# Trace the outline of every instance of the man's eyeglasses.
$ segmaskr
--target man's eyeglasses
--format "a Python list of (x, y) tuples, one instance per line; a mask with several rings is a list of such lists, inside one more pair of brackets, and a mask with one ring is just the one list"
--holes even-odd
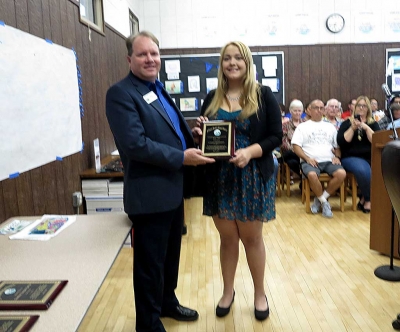
[(356, 107), (362, 109), (366, 109), (367, 107), (367, 105), (361, 104), (357, 104)]
[(314, 107), (310, 107), (314, 110), (318, 110), (322, 111), (326, 108), (324, 106), (320, 107), (316, 106), (312, 106)]
[(336, 109), (339, 109), (339, 106), (333, 105), (329, 105), (328, 107)]

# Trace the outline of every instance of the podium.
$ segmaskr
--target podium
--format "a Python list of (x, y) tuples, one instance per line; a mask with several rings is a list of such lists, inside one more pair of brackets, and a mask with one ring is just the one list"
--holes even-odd
[[(381, 168), (381, 155), (384, 145), (392, 140), (393, 130), (377, 131), (372, 135), (372, 150), (371, 167), (372, 171), (371, 180), (371, 204), (370, 227), (370, 248), (388, 256), (390, 255), (390, 249), (392, 206), (383, 180)], [(394, 242), (394, 257), (400, 259), (399, 250), (399, 239), (400, 235), (399, 230), (399, 224), (396, 217), (395, 223)], [(399, 136), (400, 136), (400, 129), (396, 129)]]

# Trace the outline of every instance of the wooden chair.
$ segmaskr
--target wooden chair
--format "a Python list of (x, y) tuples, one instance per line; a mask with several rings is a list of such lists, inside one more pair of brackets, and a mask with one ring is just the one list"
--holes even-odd
[(347, 198), (347, 193), (350, 193), (352, 198), (352, 210), (355, 211), (357, 210), (357, 189), (358, 191), (356, 179), (353, 173), (347, 172), (345, 181), (346, 183), (345, 198), (345, 202)]
[(291, 181), (290, 177), (290, 173), (291, 173), (289, 165), (285, 162), (283, 162), (281, 166), (281, 181), (282, 191), (284, 191), (285, 185), (286, 183), (286, 194), (289, 198), (291, 193), (290, 188), (290, 181)]
[(276, 182), (276, 193), (277, 197), (280, 197), (281, 195), (281, 169), (282, 165), (279, 163), (277, 175)]
[[(306, 209), (306, 213), (310, 213), (311, 211), (310, 207), (311, 201), (310, 196), (311, 198), (311, 191), (308, 179), (307, 178), (303, 176), (302, 181), (302, 203), (305, 204)], [(340, 211), (344, 213), (345, 191), (345, 182), (347, 181), (343, 181), (340, 187)], [(331, 177), (326, 173), (321, 173), (319, 177), (319, 179), (323, 186), (324, 186), (324, 184), (330, 181)]]

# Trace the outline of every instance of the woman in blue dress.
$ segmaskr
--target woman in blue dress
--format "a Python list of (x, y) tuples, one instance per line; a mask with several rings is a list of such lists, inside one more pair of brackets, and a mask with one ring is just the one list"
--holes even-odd
[(235, 296), (234, 280), (239, 254), (239, 241), (243, 242), (254, 285), (254, 311), (256, 319), (263, 320), (269, 316), (269, 309), (264, 287), (265, 249), (262, 233), (263, 223), (275, 218), (275, 190), (274, 167), (272, 151), (282, 143), (282, 125), (280, 108), (270, 88), (256, 83), (251, 50), (241, 42), (230, 42), (222, 48), (219, 63), (217, 89), (210, 92), (205, 99), (200, 116), (197, 120), (197, 126), (208, 120), (226, 120), (233, 121), (235, 126), (235, 154), (231, 159), (218, 161), (211, 167), (206, 166), (206, 183), (203, 204), (203, 214), (211, 216), (220, 235), (220, 257), (223, 280), (223, 294), (216, 308), (216, 315), (222, 317), (228, 314)]

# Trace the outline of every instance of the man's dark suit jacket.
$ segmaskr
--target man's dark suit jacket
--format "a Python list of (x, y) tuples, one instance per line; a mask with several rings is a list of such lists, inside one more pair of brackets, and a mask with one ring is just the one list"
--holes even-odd
[[(184, 155), (181, 142), (168, 116), (158, 99), (148, 104), (143, 97), (150, 92), (148, 86), (130, 72), (127, 77), (114, 85), (108, 90), (106, 98), (106, 113), (124, 168), (124, 205), (125, 211), (128, 215), (145, 214), (163, 212), (175, 209), (181, 204), (183, 196), (183, 163)], [(191, 131), (181, 113), (167, 93), (164, 94), (176, 110), (180, 120), (180, 128), (186, 140), (187, 149), (194, 146)]]

